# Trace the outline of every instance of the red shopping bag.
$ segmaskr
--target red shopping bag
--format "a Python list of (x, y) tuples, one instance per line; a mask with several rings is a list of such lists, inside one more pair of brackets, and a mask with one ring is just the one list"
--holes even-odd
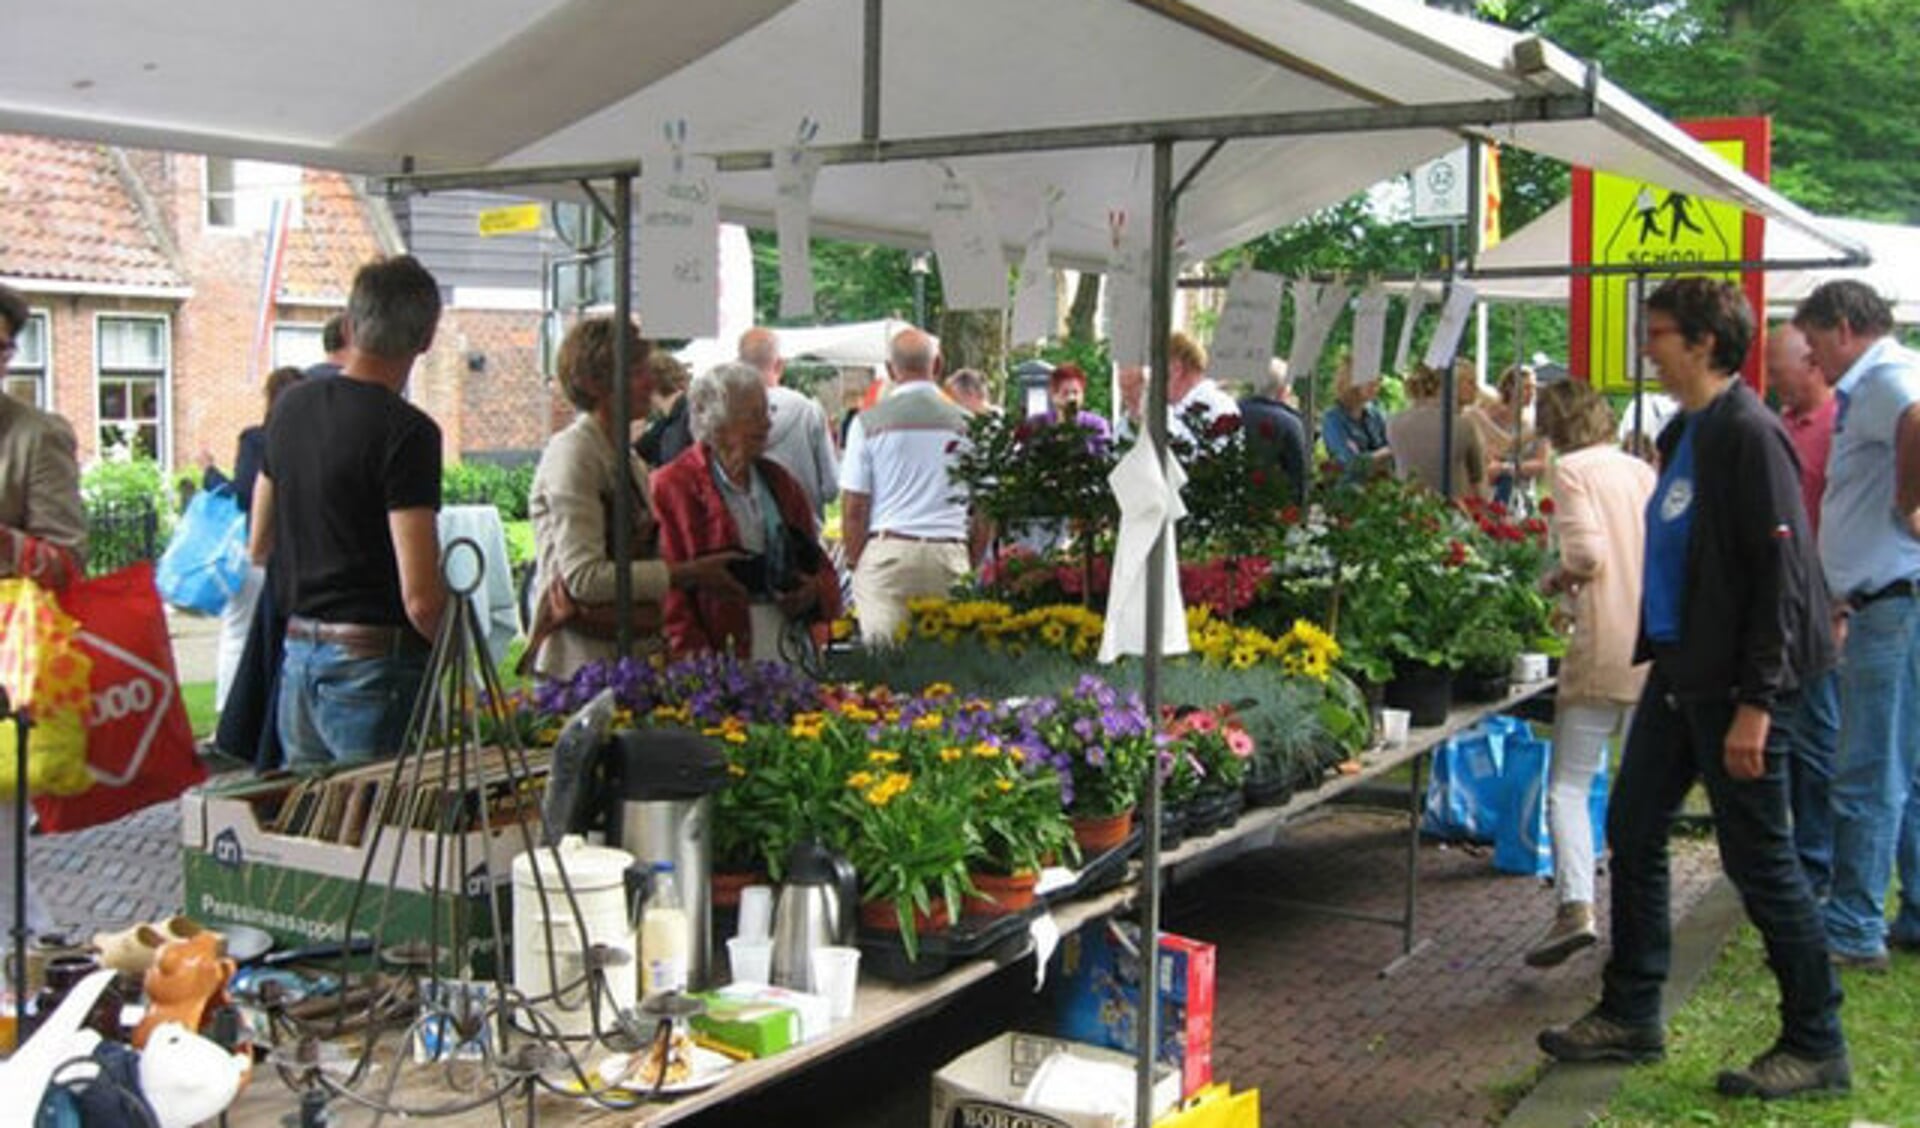
[(87, 726), (87, 764), (94, 785), (74, 796), (34, 796), (42, 827), (56, 833), (101, 824), (177, 795), (205, 778), (181, 698), (166, 623), (151, 563), (140, 563), (108, 575), (74, 582), (57, 594), (62, 608), (79, 623), (77, 642), (92, 661)]

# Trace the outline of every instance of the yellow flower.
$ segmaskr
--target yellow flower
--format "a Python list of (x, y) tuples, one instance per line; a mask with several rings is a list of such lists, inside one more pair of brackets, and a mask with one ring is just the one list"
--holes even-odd
[(863, 789), (871, 785), (875, 778), (872, 772), (861, 770), (853, 773), (847, 777), (846, 783), (849, 788), (858, 789)]
[(864, 798), (871, 806), (884, 807), (893, 799), (908, 789), (912, 781), (912, 775), (904, 772), (890, 772), (876, 784), (866, 791)]
[(941, 698), (951, 696), (956, 692), (951, 684), (944, 682), (935, 682), (927, 686), (922, 692), (924, 697), (933, 698)]
[(1254, 648), (1243, 646), (1237, 646), (1231, 652), (1228, 662), (1232, 669), (1243, 670), (1252, 667), (1259, 660), (1259, 654)]
[(874, 750), (869, 752), (867, 759), (872, 764), (887, 765), (897, 762), (900, 758), (897, 752), (882, 750)]
[(724, 732), (723, 739), (728, 743), (738, 745), (742, 745), (747, 743), (749, 738), (744, 731), (735, 729)]
[(1015, 787), (1011, 780), (1004, 778), (994, 780), (994, 785), (1002, 793), (1010, 792)]
[(939, 754), (941, 762), (946, 763), (953, 763), (963, 758), (965, 754), (961, 749), (954, 747), (948, 747), (942, 749)]
[(998, 746), (988, 742), (983, 741), (973, 745), (972, 752), (975, 757), (986, 759), (996, 758), (1001, 755), (1001, 750)]
[(727, 773), (732, 777), (737, 778), (741, 778), (747, 775), (746, 769), (740, 765), (731, 762), (726, 765)]
[(1067, 634), (1067, 626), (1059, 621), (1052, 621), (1044, 624), (1040, 630), (1041, 638), (1050, 645), (1058, 646), (1065, 642)]
[(928, 713), (915, 718), (911, 725), (912, 731), (925, 732), (936, 731), (944, 725), (943, 717), (938, 713)]

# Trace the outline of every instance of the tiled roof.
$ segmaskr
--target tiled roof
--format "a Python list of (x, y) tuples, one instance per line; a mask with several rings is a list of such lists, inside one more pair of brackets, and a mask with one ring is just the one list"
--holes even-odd
[(122, 286), (183, 287), (188, 283), (171, 265), (115, 171), (103, 145), (22, 135), (0, 135), (0, 275), (29, 279)]
[(288, 233), (280, 285), (280, 300), (305, 300), (339, 304), (345, 301), (354, 273), (360, 266), (382, 252), (367, 213), (367, 206), (352, 190), (342, 174), (307, 169), (303, 176), (302, 221)]

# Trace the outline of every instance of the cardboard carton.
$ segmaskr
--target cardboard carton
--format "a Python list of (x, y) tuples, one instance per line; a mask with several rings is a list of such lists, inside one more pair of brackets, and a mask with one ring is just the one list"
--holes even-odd
[[(1005, 1033), (949, 1062), (932, 1077), (931, 1128), (1124, 1128), (1132, 1123), (1131, 1114), (1092, 1113), (1026, 1105), (1022, 1099), (1029, 1082), (1049, 1057), (1065, 1051), (1086, 1060), (1108, 1063), (1130, 1072), (1135, 1064), (1130, 1056), (1108, 1049), (1024, 1033)], [(1180, 1077), (1169, 1067), (1157, 1065), (1152, 1104), (1156, 1121), (1180, 1100)], [(1131, 1087), (1123, 1098), (1131, 1105)]]
[[(1141, 968), (1135, 952), (1116, 940), (1105, 924), (1086, 927), (1063, 941), (1055, 960), (1054, 977), (1060, 1033), (1065, 1037), (1122, 1050), (1133, 1050), (1137, 1040)], [(1175, 935), (1160, 935), (1158, 1059), (1181, 1070), (1183, 1096), (1190, 1096), (1211, 1082), (1216, 953), (1213, 945)]]

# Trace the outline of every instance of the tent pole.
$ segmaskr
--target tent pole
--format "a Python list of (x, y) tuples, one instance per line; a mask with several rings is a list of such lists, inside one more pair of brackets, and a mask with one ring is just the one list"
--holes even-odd
[(631, 235), (633, 173), (625, 171), (616, 174), (613, 181), (614, 283), (614, 356), (613, 397), (615, 473), (613, 520), (617, 652), (623, 656), (631, 654), (633, 645), (632, 539), (631, 532), (636, 520), (634, 491), (629, 472), (631, 404), (629, 375), (634, 361), (625, 328), (631, 323), (632, 240)]
[(863, 59), (862, 84), (862, 141), (870, 143), (880, 141), (882, 52), (882, 0), (865, 0), (862, 49)]
[[(1450, 501), (1455, 497), (1455, 484), (1453, 480), (1453, 451), (1455, 435), (1455, 419), (1456, 389), (1452, 356), (1448, 357), (1441, 371), (1440, 406), (1441, 414), (1440, 479), (1442, 495)], [(1447, 262), (1448, 280), (1443, 293), (1441, 305), (1445, 306), (1458, 274), (1459, 225), (1450, 225), (1447, 229)]]
[[(1141, 807), (1145, 902), (1141, 914), (1142, 984), (1136, 1024), (1139, 1034), (1136, 1050), (1136, 1125), (1151, 1125), (1157, 1044), (1158, 948), (1161, 901), (1160, 842), (1160, 769), (1157, 749), (1149, 758)], [(1151, 372), (1146, 405), (1147, 435), (1164, 473), (1167, 462), (1167, 397), (1171, 324), (1173, 218), (1176, 206), (1172, 191), (1172, 140), (1160, 139), (1153, 145), (1150, 350)], [(1170, 519), (1161, 524), (1147, 566), (1145, 644), (1143, 658), (1143, 700), (1150, 722), (1158, 724), (1163, 631), (1167, 593), (1166, 542), (1172, 531)]]

